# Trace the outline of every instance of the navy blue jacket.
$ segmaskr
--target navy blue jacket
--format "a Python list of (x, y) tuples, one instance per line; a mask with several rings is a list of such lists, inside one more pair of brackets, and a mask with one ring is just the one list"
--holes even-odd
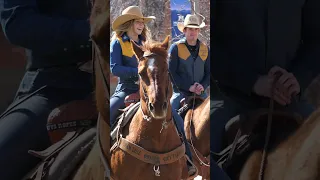
[[(129, 38), (126, 33), (124, 34), (123, 34), (121, 38), (116, 39), (111, 42), (110, 49), (110, 70), (112, 74), (118, 77), (118, 83), (117, 90), (122, 90), (127, 89), (134, 90), (138, 90), (139, 86), (135, 83), (139, 80), (138, 73), (138, 62), (135, 55)], [(141, 45), (143, 39), (140, 35), (138, 44)]]
[(191, 54), (186, 45), (186, 39), (184, 38), (179, 41), (171, 45), (169, 52), (169, 69), (171, 76), (172, 80), (173, 88), (175, 92), (181, 92), (188, 96), (192, 94), (189, 90), (190, 86), (197, 82), (201, 84), (205, 90), (209, 86), (210, 82), (210, 52), (209, 48), (198, 40), (197, 45), (199, 49), (197, 58), (194, 60)]
[[(29, 74), (29, 79), (38, 79), (39, 84), (50, 84), (61, 87), (74, 85), (79, 87), (88, 86), (91, 76), (90, 74), (77, 71), (76, 65), (77, 63), (91, 60), (91, 43), (89, 39), (90, 26), (88, 21), (91, 9), (90, 1), (84, 0), (57, 0), (0, 0), (1, 20), (2, 29), (7, 39), (14, 45), (26, 48), (27, 62), (26, 70), (35, 71), (42, 70), (38, 73)], [(50, 72), (45, 70), (51, 68)]]

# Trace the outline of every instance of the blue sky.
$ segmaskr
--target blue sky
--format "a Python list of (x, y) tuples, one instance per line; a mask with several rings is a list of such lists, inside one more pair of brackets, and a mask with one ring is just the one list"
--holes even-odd
[(171, 0), (171, 10), (178, 10), (191, 9), (191, 4), (189, 0)]

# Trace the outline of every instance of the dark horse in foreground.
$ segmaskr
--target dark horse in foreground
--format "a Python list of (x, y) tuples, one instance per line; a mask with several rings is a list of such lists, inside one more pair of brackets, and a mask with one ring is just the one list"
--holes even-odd
[(298, 114), (291, 113), (284, 110), (271, 99), (268, 103), (269, 108), (262, 108), (242, 114), (231, 119), (226, 126), (226, 148), (218, 155), (214, 153), (212, 155), (218, 163), (228, 174), (232, 179), (247, 180), (254, 180), (259, 179), (272, 180), (274, 179), (289, 180), (295, 179), (300, 180), (315, 180), (320, 178), (319, 170), (320, 166), (319, 161), (320, 143), (319, 139), (320, 135), (320, 108), (314, 112), (305, 120)]

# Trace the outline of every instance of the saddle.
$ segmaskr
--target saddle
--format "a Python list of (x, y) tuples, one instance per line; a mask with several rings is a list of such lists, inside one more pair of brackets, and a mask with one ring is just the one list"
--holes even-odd
[(178, 111), (178, 113), (183, 119), (186, 113), (189, 109), (193, 108), (193, 102), (196, 106), (197, 105), (201, 104), (204, 100), (202, 97), (198, 96), (189, 96), (186, 98), (181, 99), (180, 103), (180, 107)]
[(76, 100), (62, 105), (52, 110), (48, 117), (47, 122), (47, 130), (52, 144), (53, 144), (61, 140), (68, 132), (75, 131), (80, 128), (84, 127), (85, 128), (91, 127), (95, 125), (98, 117), (98, 113), (94, 101), (90, 99), (86, 100)]
[[(234, 178), (236, 179), (244, 163), (250, 154), (252, 152), (256, 150), (262, 150), (265, 142), (266, 131), (267, 129), (268, 113), (269, 109), (260, 108), (254, 111), (249, 112), (237, 115), (229, 120), (225, 127), (224, 141), (225, 147), (221, 152), (217, 153), (213, 153), (213, 158), (217, 163), (232, 179)], [(268, 148), (271, 149), (284, 140), (299, 127), (302, 123), (302, 117), (297, 114), (288, 113), (283, 111), (274, 111), (272, 115), (273, 122), (271, 130), (270, 143)]]
[(119, 134), (117, 133), (122, 133), (123, 126), (124, 127), (125, 127), (133, 117), (135, 113), (136, 113), (140, 106), (140, 102), (134, 103), (136, 104), (131, 103), (129, 106), (122, 110), (122, 113), (118, 116), (115, 124), (111, 128), (111, 135), (110, 133), (111, 139), (111, 147), (113, 146), (116, 141), (117, 138)]
[(95, 142), (96, 136), (96, 123), (98, 114), (93, 101), (91, 100), (77, 100), (62, 105), (53, 110), (48, 117), (47, 124), (47, 129), (52, 145), (46, 149), (42, 151), (29, 150), (28, 153), (42, 160), (24, 179), (29, 180), (61, 180), (68, 179), (68, 176), (72, 174), (78, 165), (87, 155)]
[(134, 104), (140, 101), (140, 95), (138, 90), (136, 93), (133, 93), (125, 97), (124, 104), (125, 102), (125, 107), (127, 107), (131, 105), (132, 103)]
[[(115, 124), (111, 124), (111, 131), (115, 128), (118, 123), (118, 122), (121, 117), (121, 115), (132, 107), (132, 105), (136, 104), (136, 103), (140, 102), (140, 95), (138, 90), (136, 93), (134, 93), (130, 94), (125, 97), (124, 102), (125, 106), (124, 109), (119, 109), (117, 113), (117, 117), (114, 123)], [(137, 111), (134, 111), (132, 115), (135, 115), (133, 114)], [(127, 123), (127, 121), (125, 121), (125, 126)], [(130, 118), (132, 118), (131, 116)], [(131, 115), (131, 112), (130, 113)]]

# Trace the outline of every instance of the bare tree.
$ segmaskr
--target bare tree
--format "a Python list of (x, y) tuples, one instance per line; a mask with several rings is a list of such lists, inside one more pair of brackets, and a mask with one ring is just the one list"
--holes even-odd
[[(205, 23), (206, 25), (205, 27), (201, 29), (199, 37), (200, 41), (201, 41), (210, 47), (210, 0), (189, 0), (191, 1), (191, 5), (192, 13), (197, 14), (201, 20), (202, 19)], [(198, 7), (195, 7), (196, 6)]]

